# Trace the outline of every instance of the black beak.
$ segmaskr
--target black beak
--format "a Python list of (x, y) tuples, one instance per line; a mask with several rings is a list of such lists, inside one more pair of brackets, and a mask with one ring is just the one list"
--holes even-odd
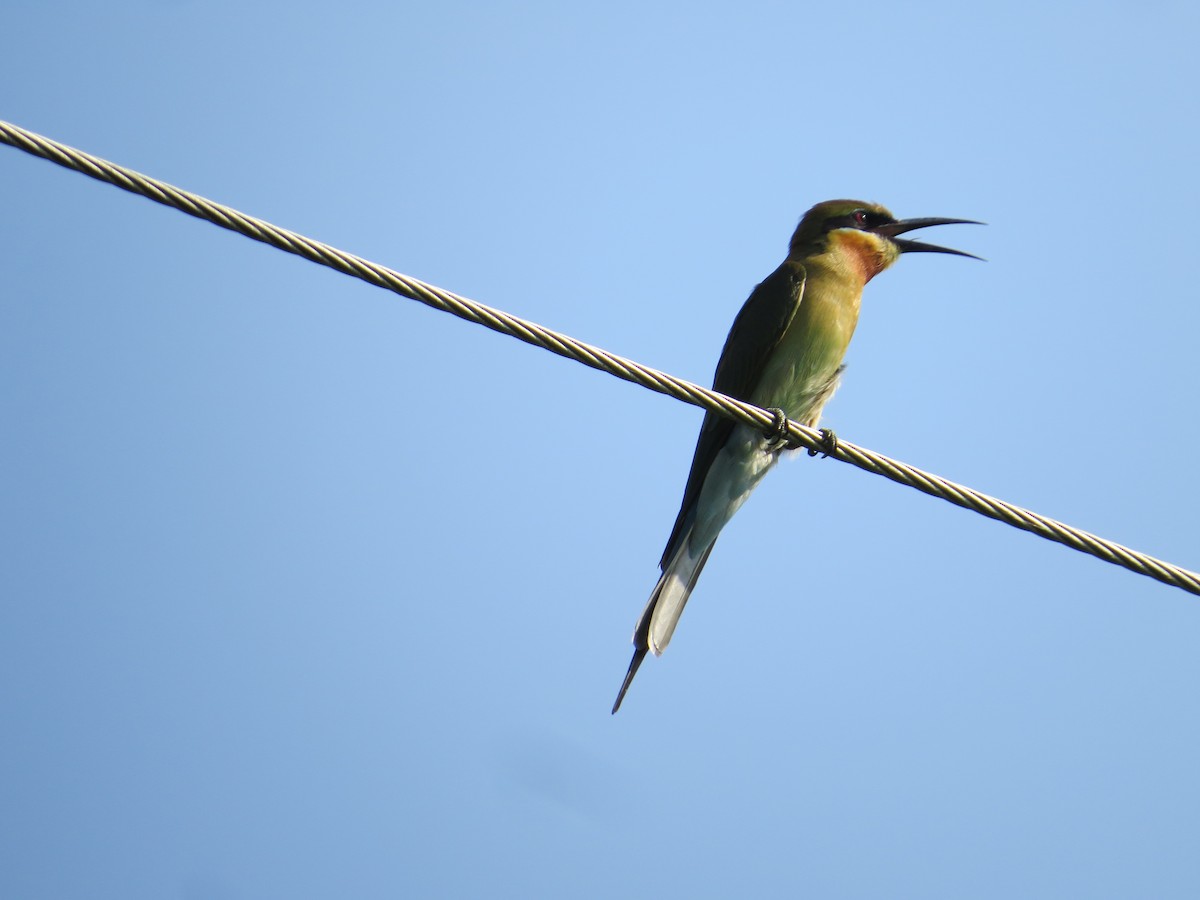
[(898, 238), (895, 236), (917, 229), (938, 225), (961, 224), (985, 224), (974, 220), (934, 217), (908, 219), (875, 227), (869, 230), (888, 238), (903, 252), (936, 252), (957, 255), (982, 260), (982, 258), (966, 252), (916, 241)]

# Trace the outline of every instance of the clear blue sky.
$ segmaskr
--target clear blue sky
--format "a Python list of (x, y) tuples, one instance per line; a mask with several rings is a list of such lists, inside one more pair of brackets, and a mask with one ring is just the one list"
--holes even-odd
[[(725, 532), (666, 656), (646, 663), (619, 716), (608, 715), (689, 465), (701, 412), (379, 291), (12, 150), (0, 147), (0, 724), (0, 895), (13, 898), (636, 897), (1194, 898), (1200, 894), (1200, 599), (835, 463), (802, 456), (777, 468)], [(990, 261), (914, 255), (870, 284), (843, 386), (825, 418), (843, 437), (1190, 568), (1200, 568), (1197, 237), (1197, 6), (1189, 3), (965, 4), (375, 4), (10, 4), (0, 16), (0, 117), (667, 371), (707, 384), (730, 322), (751, 288), (780, 262), (795, 221), (812, 202), (845, 195), (882, 202), (899, 215), (979, 218), (989, 227), (941, 229), (937, 238)]]

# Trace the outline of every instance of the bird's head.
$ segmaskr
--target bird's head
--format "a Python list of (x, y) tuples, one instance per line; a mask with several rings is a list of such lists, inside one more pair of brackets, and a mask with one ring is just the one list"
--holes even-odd
[(931, 217), (897, 220), (884, 206), (856, 200), (832, 200), (817, 204), (804, 215), (791, 240), (789, 258), (800, 260), (828, 255), (834, 263), (848, 268), (861, 276), (864, 283), (890, 265), (904, 252), (933, 252), (980, 258), (962, 251), (897, 237), (906, 232), (935, 225), (956, 224), (981, 224), (970, 220)]

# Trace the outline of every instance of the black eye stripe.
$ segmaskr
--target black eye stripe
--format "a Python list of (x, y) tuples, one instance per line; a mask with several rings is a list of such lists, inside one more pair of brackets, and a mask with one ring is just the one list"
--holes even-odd
[(824, 228), (826, 232), (841, 228), (852, 228), (860, 230), (869, 230), (880, 226), (893, 223), (895, 220), (888, 216), (864, 209), (859, 209), (844, 215), (832, 217), (825, 221)]

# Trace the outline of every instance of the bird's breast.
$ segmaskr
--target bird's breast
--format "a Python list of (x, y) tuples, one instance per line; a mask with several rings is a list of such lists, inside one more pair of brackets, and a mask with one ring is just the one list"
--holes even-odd
[(793, 420), (814, 424), (823, 406), (836, 388), (844, 357), (857, 322), (861, 287), (846, 279), (822, 279), (819, 271), (810, 274), (799, 310), (780, 342), (765, 364), (762, 377), (752, 399), (759, 406), (782, 408)]

